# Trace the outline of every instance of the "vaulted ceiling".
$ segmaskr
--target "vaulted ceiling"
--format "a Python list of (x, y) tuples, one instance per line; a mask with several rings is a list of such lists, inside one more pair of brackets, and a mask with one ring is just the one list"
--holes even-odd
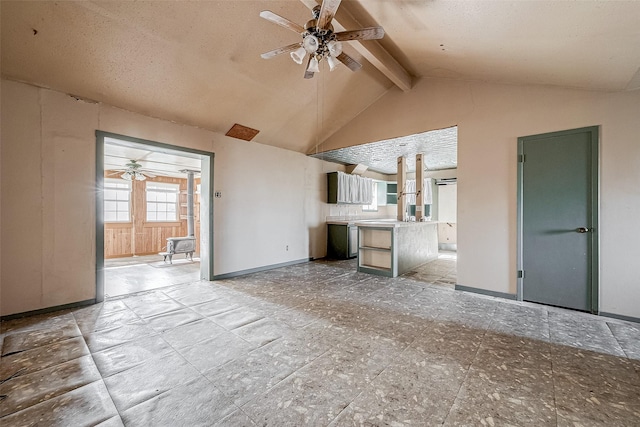
[[(355, 74), (343, 66), (330, 73), (326, 65), (314, 79), (303, 80), (304, 67), (293, 62), (287, 54), (263, 61), (259, 53), (300, 41), (296, 34), (258, 17), (266, 8), (301, 25), (308, 21), (314, 0), (266, 1), (187, 1), (4, 1), (0, 2), (2, 77), (23, 81), (156, 117), (225, 133), (235, 122), (261, 131), (254, 141), (305, 153), (342, 127), (388, 91), (409, 90), (418, 78), (429, 77), (490, 81), (514, 84), (537, 84), (610, 91), (634, 90), (640, 87), (640, 1), (518, 1), (364, 0), (342, 1), (334, 26), (352, 29), (381, 24), (387, 33), (382, 40), (349, 45), (344, 51), (361, 62), (365, 67)], [(407, 87), (398, 83), (397, 76), (405, 72)]]

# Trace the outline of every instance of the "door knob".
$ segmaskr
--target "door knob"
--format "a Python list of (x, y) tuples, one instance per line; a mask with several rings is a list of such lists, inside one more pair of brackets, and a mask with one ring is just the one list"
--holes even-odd
[(586, 233), (590, 231), (589, 228), (583, 227), (581, 227), (576, 229), (576, 231), (579, 233)]

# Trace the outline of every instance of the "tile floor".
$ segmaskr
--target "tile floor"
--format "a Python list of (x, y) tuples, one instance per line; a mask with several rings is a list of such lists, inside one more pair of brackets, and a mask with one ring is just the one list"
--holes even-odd
[(122, 296), (137, 292), (161, 288), (173, 284), (181, 284), (200, 280), (200, 263), (197, 254), (192, 261), (180, 253), (173, 258), (173, 263), (163, 261), (163, 256), (153, 255), (109, 259), (105, 259), (105, 297), (111, 297)]
[(353, 261), (317, 261), (227, 280), (175, 285), (120, 298), (112, 298), (98, 305), (1, 323), (0, 396), (0, 425), (5, 426), (420, 426), (443, 425), (514, 426), (640, 426), (640, 325), (558, 309), (470, 294), (407, 277), (388, 279), (355, 272)]

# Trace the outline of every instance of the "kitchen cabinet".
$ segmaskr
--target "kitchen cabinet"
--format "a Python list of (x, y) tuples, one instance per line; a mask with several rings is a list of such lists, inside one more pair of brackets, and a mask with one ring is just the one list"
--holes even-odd
[(357, 234), (358, 230), (355, 225), (347, 223), (328, 223), (327, 257), (337, 259), (346, 259), (355, 258), (358, 253)]
[(357, 271), (389, 277), (397, 277), (429, 261), (437, 258), (438, 254), (437, 222), (407, 222), (376, 220), (355, 222), (359, 232), (359, 247)]

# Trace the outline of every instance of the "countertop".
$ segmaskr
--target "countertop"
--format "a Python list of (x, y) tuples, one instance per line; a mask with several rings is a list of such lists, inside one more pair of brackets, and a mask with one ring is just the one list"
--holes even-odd
[(424, 221), (420, 222), (412, 221), (404, 222), (406, 221), (399, 221), (395, 219), (355, 219), (353, 220), (330, 220), (326, 221), (327, 224), (344, 225), (353, 225), (361, 227), (385, 227), (394, 228), (401, 227), (416, 226), (430, 224), (437, 224), (439, 221)]

